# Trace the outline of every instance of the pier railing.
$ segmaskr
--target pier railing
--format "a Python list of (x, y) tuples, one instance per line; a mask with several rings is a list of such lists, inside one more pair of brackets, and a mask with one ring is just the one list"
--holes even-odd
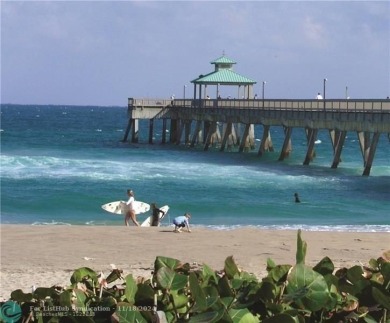
[(306, 110), (320, 110), (333, 111), (356, 112), (381, 112), (390, 113), (390, 100), (374, 100), (370, 99), (352, 100), (326, 99), (328, 100), (300, 100), (278, 99), (258, 100), (260, 99), (244, 99), (240, 100), (236, 99), (179, 99), (172, 100), (166, 99), (145, 99), (129, 98), (129, 107), (140, 107), (145, 108), (173, 106), (178, 107), (205, 108), (224, 108), (247, 109), (260, 109)]
[(223, 122), (229, 119), (235, 122), (276, 125), (289, 125), (299, 127), (334, 128), (338, 128), (350, 131), (369, 131), (390, 132), (390, 100), (304, 100), (275, 99), (269, 100), (204, 99), (200, 100), (188, 99), (163, 100), (155, 99), (138, 99), (130, 98), (129, 103), (129, 112), (134, 119), (173, 119), (218, 121)]

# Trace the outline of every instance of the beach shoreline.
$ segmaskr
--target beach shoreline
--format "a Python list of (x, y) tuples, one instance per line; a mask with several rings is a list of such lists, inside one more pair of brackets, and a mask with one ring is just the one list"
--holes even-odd
[[(267, 259), (271, 258), (277, 264), (295, 264), (297, 230), (266, 230), (255, 228), (241, 228), (229, 230), (214, 230), (203, 228), (194, 228), (192, 233), (173, 233), (171, 227), (159, 227), (143, 228), (119, 226), (41, 226), (0, 224), (1, 241), (0, 301), (8, 299), (12, 290), (21, 289), (25, 292), (30, 292), (32, 287), (49, 287), (53, 285), (67, 286), (74, 270), (81, 267), (88, 267), (98, 272), (103, 271), (106, 275), (110, 272), (113, 264), (118, 268), (123, 270), (124, 276), (130, 273), (134, 276), (149, 277), (153, 270), (154, 259), (158, 256), (171, 257), (195, 265), (208, 264), (214, 271), (223, 269), (225, 259), (232, 255), (239, 267), (261, 278), (265, 276)], [(308, 244), (306, 263), (312, 267), (327, 255), (332, 260), (336, 268), (367, 264), (371, 258), (377, 258), (390, 248), (390, 232), (358, 232), (306, 231), (302, 230), (302, 237)]]

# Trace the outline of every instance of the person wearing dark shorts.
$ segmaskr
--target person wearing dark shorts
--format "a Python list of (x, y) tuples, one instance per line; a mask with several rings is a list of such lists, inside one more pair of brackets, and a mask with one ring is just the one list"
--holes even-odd
[(189, 219), (191, 218), (191, 214), (187, 213), (186, 213), (182, 216), (176, 217), (173, 221), (173, 223), (175, 226), (174, 232), (180, 233), (182, 228), (187, 227), (187, 231), (190, 232), (191, 232), (189, 225)]

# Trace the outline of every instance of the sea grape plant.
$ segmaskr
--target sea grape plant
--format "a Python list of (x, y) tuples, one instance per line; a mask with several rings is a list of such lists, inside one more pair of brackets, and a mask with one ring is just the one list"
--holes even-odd
[(2, 321), (7, 322), (5, 304), (11, 302), (20, 306), (21, 312), (20, 321), (30, 319), (40, 323), (49, 322), (223, 322), (245, 323), (258, 322), (272, 323), (346, 322), (389, 323), (390, 299), (390, 258), (387, 254), (377, 259), (371, 259), (367, 266), (356, 266), (336, 270), (331, 260), (327, 256), (312, 268), (305, 264), (307, 245), (302, 239), (300, 229), (297, 236), (296, 265), (282, 264), (278, 265), (271, 259), (267, 260), (267, 275), (260, 280), (253, 275), (240, 269), (232, 256), (226, 258), (223, 270), (215, 271), (205, 264), (198, 269), (176, 259), (160, 256), (156, 258), (150, 278), (135, 278), (130, 274), (124, 277), (121, 270), (115, 269), (106, 277), (86, 267), (77, 269), (70, 278), (70, 284), (67, 288), (53, 287), (47, 288), (41, 287), (30, 293), (24, 293), (20, 290), (12, 291), (10, 300), (2, 305)]

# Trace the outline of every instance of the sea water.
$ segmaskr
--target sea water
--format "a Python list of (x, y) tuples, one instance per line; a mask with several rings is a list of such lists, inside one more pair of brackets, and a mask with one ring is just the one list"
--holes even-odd
[[(102, 210), (100, 205), (117, 200), (126, 200), (126, 189), (134, 189), (136, 200), (170, 206), (170, 210), (162, 225), (170, 225), (174, 217), (189, 211), (192, 215), (191, 223), (195, 226), (225, 229), (247, 226), (265, 228), (346, 231), (390, 231), (390, 145), (388, 136), (381, 134), (370, 176), (362, 176), (363, 162), (356, 133), (348, 132), (342, 155), (342, 161), (336, 170), (330, 168), (334, 156), (328, 131), (320, 130), (315, 147), (316, 156), (309, 166), (303, 164), (307, 147), (306, 137), (303, 129), (294, 129), (292, 136), (292, 153), (283, 162), (278, 160), (284, 137), (283, 127), (270, 127), (275, 151), (266, 153), (261, 157), (257, 156), (262, 130), (261, 125), (255, 128), (256, 148), (248, 152), (238, 152), (236, 148), (222, 153), (217, 146), (204, 151), (202, 146), (191, 148), (184, 145), (161, 144), (161, 120), (156, 121), (153, 145), (148, 143), (148, 120), (140, 121), (140, 141), (136, 144), (122, 141), (128, 121), (127, 107), (2, 105), (1, 112), (1, 224), (124, 225), (123, 216), (113, 215)], [(299, 194), (302, 203), (294, 203), (294, 192)], [(142, 221), (147, 215), (139, 215)]]

